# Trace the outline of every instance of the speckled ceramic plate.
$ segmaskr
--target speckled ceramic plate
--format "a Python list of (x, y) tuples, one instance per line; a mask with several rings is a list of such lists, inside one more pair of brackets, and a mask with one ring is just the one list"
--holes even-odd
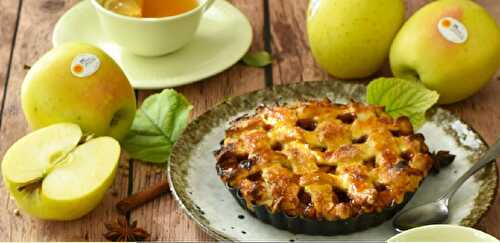
[[(297, 235), (275, 228), (256, 219), (240, 207), (216, 174), (215, 161), (211, 152), (217, 149), (230, 120), (253, 110), (260, 104), (271, 104), (292, 102), (301, 99), (315, 99), (327, 97), (338, 103), (347, 103), (351, 98), (364, 102), (366, 89), (364, 85), (333, 81), (321, 81), (279, 86), (228, 99), (207, 112), (190, 124), (174, 148), (168, 168), (169, 178), (173, 193), (184, 211), (208, 233), (215, 238), (221, 240), (250, 241), (338, 240), (377, 240), (384, 241), (397, 233), (391, 227), (390, 221), (376, 227), (347, 235), (333, 236), (319, 236)], [(407, 207), (422, 203), (436, 198), (443, 192), (461, 175), (465, 172), (487, 147), (479, 135), (448, 111), (439, 108), (432, 111), (428, 121), (418, 132), (423, 133), (430, 150), (448, 150), (457, 156), (453, 165), (443, 169), (438, 175), (430, 175), (424, 182)], [(463, 185), (454, 197), (450, 205), (451, 214), (447, 223), (468, 226), (475, 225), (490, 205), (494, 197), (497, 185), (497, 167), (492, 164)]]

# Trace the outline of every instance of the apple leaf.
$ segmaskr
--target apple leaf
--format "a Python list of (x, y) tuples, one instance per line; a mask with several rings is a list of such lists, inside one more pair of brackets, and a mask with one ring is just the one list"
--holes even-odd
[(414, 127), (418, 128), (425, 123), (425, 114), (427, 110), (437, 103), (440, 95), (436, 92), (428, 89), (418, 82), (395, 78), (380, 78), (373, 81), (368, 85), (367, 92), (367, 103), (385, 106), (385, 111), (395, 118), (402, 116), (407, 116), (410, 120)]
[(272, 63), (272, 57), (268, 52), (264, 51), (260, 51), (258, 52), (248, 53), (242, 58), (242, 62), (249, 66), (256, 67), (264, 67)]
[(159, 93), (151, 96), (144, 100), (142, 105), (137, 112), (130, 130), (122, 142), (122, 146), (127, 152), (131, 158), (154, 163), (165, 163), (169, 157), (173, 146), (184, 130), (187, 126), (190, 113), (193, 107), (185, 97), (171, 89), (167, 89)]
[[(418, 128), (422, 126), (426, 121), (426, 114), (425, 112), (423, 113), (419, 113), (408, 115), (403, 115), (409, 117), (410, 121), (412, 124), (414, 128)], [(400, 114), (398, 117), (401, 116)]]

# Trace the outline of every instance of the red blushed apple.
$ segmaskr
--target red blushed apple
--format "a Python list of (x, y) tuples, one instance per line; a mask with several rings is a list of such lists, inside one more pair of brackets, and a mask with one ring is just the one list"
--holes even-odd
[(390, 61), (393, 74), (397, 77), (419, 80), (426, 86), (441, 93), (439, 103), (446, 104), (462, 100), (474, 94), (490, 80), (497, 70), (500, 64), (500, 31), (494, 19), (482, 7), (470, 0), (439, 0), (425, 6), (414, 14), (403, 26), (392, 44), (390, 55)]

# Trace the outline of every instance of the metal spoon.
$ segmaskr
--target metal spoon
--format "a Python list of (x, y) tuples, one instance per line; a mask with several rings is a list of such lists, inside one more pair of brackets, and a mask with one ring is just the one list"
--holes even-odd
[(393, 221), (393, 227), (399, 232), (416, 227), (432, 224), (436, 224), (441, 223), (447, 219), (449, 214), (449, 208), (448, 210), (449, 201), (464, 182), (479, 170), (495, 160), (496, 157), (500, 155), (500, 137), (494, 145), (490, 147), (486, 153), (481, 157), (479, 161), (475, 164), (450, 187), (447, 192), (442, 195), (438, 200), (402, 211), (396, 215)]

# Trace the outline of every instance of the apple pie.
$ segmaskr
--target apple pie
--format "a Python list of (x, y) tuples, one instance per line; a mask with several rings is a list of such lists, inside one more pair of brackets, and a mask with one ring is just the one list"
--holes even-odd
[[(404, 117), (393, 119), (385, 112), (383, 107), (358, 103), (336, 104), (326, 100), (320, 101), (304, 101), (282, 106), (259, 106), (254, 115), (246, 115), (231, 122), (220, 149), (214, 153), (217, 161), (216, 167), (218, 175), (234, 194), (244, 208), (249, 210), (263, 220), (281, 228), (300, 233), (323, 234), (349, 233), (378, 224), (391, 217), (409, 200), (433, 166), (433, 160), (426, 145), (422, 134), (415, 134), (408, 118)], [(315, 229), (307, 232), (307, 227)]]

